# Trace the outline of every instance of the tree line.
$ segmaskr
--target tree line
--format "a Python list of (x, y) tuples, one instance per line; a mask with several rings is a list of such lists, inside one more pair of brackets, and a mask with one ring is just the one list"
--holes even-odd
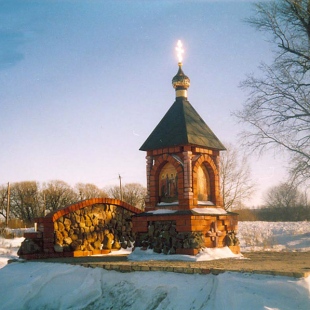
[(128, 183), (121, 187), (117, 186), (111, 186), (104, 189), (100, 189), (96, 185), (88, 183), (78, 183), (73, 187), (61, 180), (53, 180), (48, 182), (40, 183), (36, 181), (27, 181), (11, 183), (8, 192), (8, 184), (0, 185), (0, 213), (6, 221), (7, 217), (8, 195), (9, 193), (9, 218), (17, 218), (23, 221), (25, 224), (32, 223), (35, 218), (40, 217), (64, 207), (82, 200), (93, 198), (109, 198), (120, 199), (140, 209), (144, 209), (144, 200), (146, 193), (146, 188), (137, 183)]
[(246, 208), (235, 210), (239, 215), (239, 220), (246, 221), (299, 221), (310, 220), (310, 204), (307, 193), (308, 192), (300, 190), (296, 184), (292, 182), (283, 182), (278, 185), (271, 187), (265, 194), (263, 198), (263, 205), (256, 209), (250, 209)]
[[(144, 209), (145, 205), (146, 188), (137, 183), (128, 183), (121, 187), (117, 185), (108, 187), (101, 189), (93, 184), (78, 183), (73, 187), (61, 180), (52, 180), (52, 181), (41, 183), (34, 181), (15, 182), (10, 185), (10, 218), (16, 218), (22, 220), (26, 223), (32, 223), (34, 218), (40, 217), (81, 200), (93, 198), (113, 198), (122, 200), (140, 209)], [(242, 200), (249, 198), (253, 192), (255, 185), (251, 178), (251, 172), (246, 156), (239, 151), (236, 147), (231, 144), (227, 143), (227, 151), (221, 154), (220, 172), (221, 182), (221, 193), (224, 199), (224, 208), (227, 210), (232, 210), (239, 206)], [(5, 184), (0, 186), (0, 213), (6, 221), (7, 217), (8, 193), (8, 186)]]
[[(225, 210), (232, 211), (240, 213), (240, 220), (289, 221), (310, 220), (310, 205), (307, 192), (300, 189), (298, 183), (292, 181), (279, 184), (270, 188), (265, 194), (263, 198), (263, 203), (260, 209), (246, 209), (244, 200), (252, 195), (256, 184), (252, 181), (250, 168), (247, 161), (247, 157), (243, 155), (234, 147), (230, 144), (228, 144), (227, 152), (223, 153), (221, 159), (221, 168), (220, 172), (221, 180), (221, 193), (223, 196), (224, 206)], [(145, 205), (146, 188), (138, 183), (130, 183), (126, 184), (122, 187), (116, 185), (100, 189), (96, 185), (87, 183), (78, 183), (73, 187), (61, 180), (54, 180), (40, 184), (41, 183), (34, 181), (15, 182), (10, 185), (10, 218), (21, 219), (25, 224), (33, 222), (34, 218), (43, 216), (49, 213), (79, 201), (92, 198), (115, 198), (126, 202), (143, 210)], [(8, 185), (0, 185), (0, 214), (5, 220), (7, 217), (8, 193)]]

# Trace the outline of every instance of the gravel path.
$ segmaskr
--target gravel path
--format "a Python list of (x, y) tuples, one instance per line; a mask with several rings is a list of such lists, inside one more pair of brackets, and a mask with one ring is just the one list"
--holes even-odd
[(200, 262), (176, 261), (144, 261), (140, 262), (128, 260), (126, 255), (110, 256), (112, 255), (102, 256), (96, 256), (69, 258), (59, 258), (39, 260), (34, 261), (64, 263), (80, 265), (87, 267), (97, 267), (112, 270), (118, 270), (123, 272), (138, 271), (163, 271), (189, 273), (210, 273), (217, 274), (227, 271), (265, 274), (287, 276), (300, 278), (305, 277), (310, 275), (310, 252), (249, 252), (243, 254), (245, 259), (222, 259)]

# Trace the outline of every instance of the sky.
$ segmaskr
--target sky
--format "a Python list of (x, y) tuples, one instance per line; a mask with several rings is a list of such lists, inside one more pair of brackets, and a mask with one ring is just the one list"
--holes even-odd
[[(138, 150), (175, 100), (175, 92), (170, 82), (178, 69), (175, 49), (178, 39), (182, 40), (184, 48), (183, 70), (192, 82), (188, 92), (188, 100), (222, 142), (237, 143), (237, 138), (242, 126), (231, 116), (232, 112), (241, 108), (246, 99), (246, 93), (238, 87), (247, 74), (258, 72), (259, 63), (271, 61), (271, 46), (267, 44), (265, 34), (258, 33), (243, 21), (253, 13), (252, 1), (164, 1), (48, 0), (0, 0), (0, 184), (30, 180), (41, 182), (58, 179), (73, 185), (80, 182), (96, 184), (100, 188), (118, 184), (120, 174), (124, 183), (136, 182), (146, 186), (146, 153)], [(254, 157), (250, 159), (253, 178), (258, 184), (258, 190), (250, 203), (258, 205), (265, 190), (283, 180), (285, 163), (282, 155), (268, 154), (262, 158)]]

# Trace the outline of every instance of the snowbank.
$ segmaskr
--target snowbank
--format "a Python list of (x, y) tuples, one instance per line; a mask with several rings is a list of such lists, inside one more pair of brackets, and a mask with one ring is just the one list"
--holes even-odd
[[(20, 310), (48, 309), (124, 309), (128, 310), (145, 309), (205, 309), (219, 310), (228, 309), (235, 310), (288, 309), (310, 309), (310, 277), (299, 279), (252, 274), (231, 273), (227, 272), (216, 276), (211, 274), (207, 275), (157, 272), (143, 272), (125, 273), (72, 266), (65, 264), (56, 264), (33, 262), (6, 264), (7, 259), (15, 258), (17, 250), (23, 238), (9, 239), (0, 238), (0, 269), (0, 277), (1, 281), (0, 290), (1, 309)], [(279, 251), (288, 250), (310, 251), (310, 222), (289, 223), (247, 222), (239, 222), (239, 235), (242, 251), (267, 249)], [(156, 259), (200, 260), (217, 259), (232, 254), (228, 248), (222, 249), (207, 249), (196, 256), (155, 254), (151, 251), (142, 251), (138, 249), (128, 257), (135, 260)], [(131, 250), (122, 250), (119, 254), (126, 254)]]
[(258, 251), (310, 251), (310, 222), (305, 221), (301, 222), (264, 222), (260, 221), (254, 222), (248, 222), (239, 222), (239, 226), (238, 237), (240, 241), (241, 248), (241, 252)]
[(54, 309), (124, 309), (128, 310), (145, 309), (205, 309), (219, 310), (228, 309), (235, 310), (288, 309), (310, 309), (309, 291), (310, 277), (306, 279), (296, 279), (284, 277), (231, 273), (225, 273), (217, 276), (192, 274), (188, 275), (175, 273), (149, 272), (122, 273), (95, 268), (95, 269), (58, 264), (28, 262), (11, 264), (0, 270), (1, 283), (0, 290), (1, 309), (20, 310), (45, 309), (49, 310)]
[(11, 259), (18, 258), (17, 253), (18, 250), (21, 244), (24, 239), (23, 237), (19, 238), (9, 239), (5, 239), (2, 237), (0, 237), (0, 268), (4, 267), (6, 265), (8, 260)]

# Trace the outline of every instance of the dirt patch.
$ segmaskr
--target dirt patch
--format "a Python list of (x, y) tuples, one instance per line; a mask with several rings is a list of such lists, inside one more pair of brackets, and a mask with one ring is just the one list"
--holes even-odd
[(201, 264), (208, 267), (221, 270), (230, 271), (236, 271), (267, 274), (284, 275), (299, 277), (310, 275), (310, 252), (250, 252), (243, 254), (245, 259), (223, 259), (206, 262), (202, 262)]
[(310, 252), (251, 252), (243, 254), (245, 259), (221, 259), (201, 262), (169, 261), (153, 261), (133, 262), (128, 260), (126, 255), (116, 256), (107, 255), (105, 256), (95, 256), (71, 258), (59, 258), (39, 260), (34, 261), (62, 263), (66, 263), (88, 267), (97, 267), (112, 270), (117, 270), (125, 272), (136, 271), (164, 271), (190, 273), (211, 273), (216, 274), (227, 271), (265, 274), (286, 276), (295, 277), (304, 277), (310, 275)]

